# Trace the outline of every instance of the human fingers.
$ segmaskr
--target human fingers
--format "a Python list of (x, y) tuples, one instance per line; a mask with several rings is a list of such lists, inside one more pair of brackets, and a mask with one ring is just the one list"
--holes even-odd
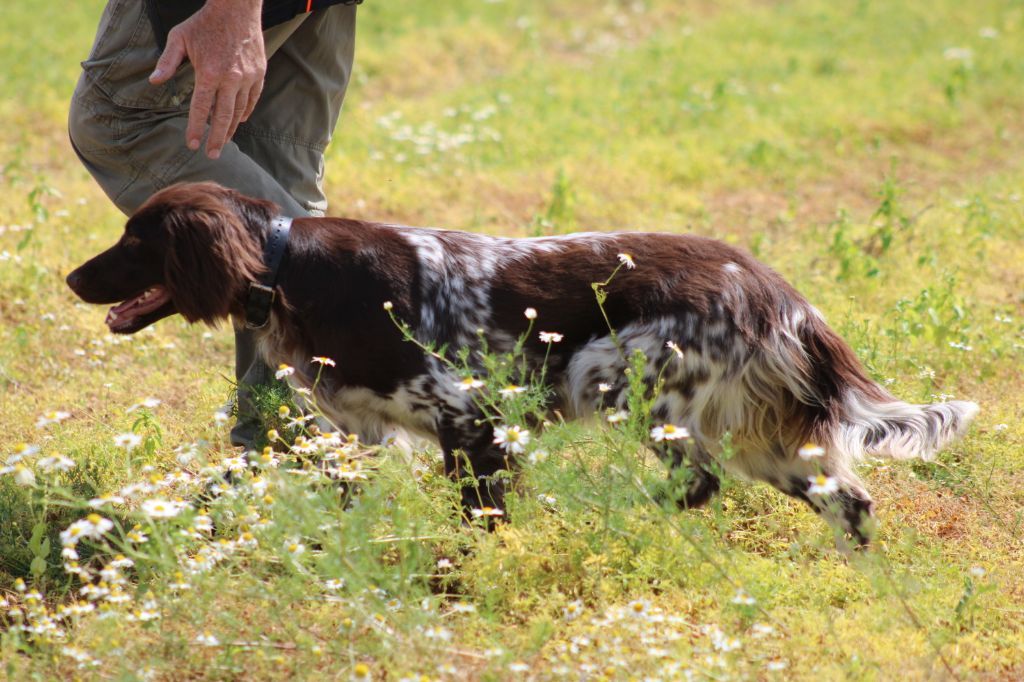
[(235, 111), (238, 100), (238, 93), (237, 86), (223, 86), (217, 92), (210, 121), (210, 130), (207, 138), (206, 149), (207, 156), (212, 159), (219, 158), (221, 149), (228, 139), (228, 134), (236, 115)]
[(255, 82), (249, 92), (247, 104), (241, 120), (246, 122), (252, 114), (259, 99), (262, 93), (263, 85), (263, 80), (261, 78)]
[(168, 36), (165, 48), (157, 62), (153, 71), (149, 77), (149, 81), (155, 85), (164, 83), (173, 75), (184, 59), (187, 53), (184, 40), (180, 32), (172, 29)]
[(188, 123), (186, 130), (186, 142), (189, 148), (194, 151), (199, 149), (202, 137), (214, 103), (215, 90), (199, 80), (197, 75), (197, 82), (191, 100), (189, 112)]
[(235, 102), (233, 117), (229, 128), (225, 138), (225, 143), (233, 138), (241, 121), (246, 109), (249, 96), (247, 91), (241, 90), (237, 93)]

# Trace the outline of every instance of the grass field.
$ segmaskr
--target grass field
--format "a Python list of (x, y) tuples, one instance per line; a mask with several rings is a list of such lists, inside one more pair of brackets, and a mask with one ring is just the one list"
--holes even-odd
[[(866, 462), (862, 472), (879, 506), (878, 532), (872, 551), (847, 557), (821, 519), (765, 486), (729, 480), (708, 509), (673, 514), (649, 502), (645, 485), (663, 475), (640, 444), (645, 429), (558, 425), (535, 437), (550, 455), (527, 460), (505, 524), (492, 535), (457, 523), (454, 486), (443, 478), (437, 453), (385, 451), (351, 463), (353, 477), (366, 476), (355, 499), (278, 450), (281, 466), (240, 475), (237, 485), (197, 498), (194, 488), (232, 465), (226, 425), (212, 417), (232, 391), (230, 330), (190, 328), (176, 316), (131, 339), (108, 336), (100, 308), (78, 304), (62, 281), (68, 270), (116, 240), (124, 221), (80, 166), (65, 137), (67, 103), (103, 3), (92, 1), (6, 6), (0, 57), (0, 464), (0, 653), (8, 679), (663, 679), (1023, 679), (1024, 673), (1024, 99), (1024, 6), (1019, 2), (632, 1), (560, 2), (367, 0), (361, 9), (356, 74), (326, 166), (331, 214), (522, 236), (615, 228), (695, 232), (746, 247), (801, 289), (856, 350), (872, 375), (905, 400), (974, 399), (983, 409), (968, 437), (930, 462)], [(113, 527), (77, 544), (78, 562), (62, 551), (61, 532), (91, 513)], [(141, 503), (164, 499), (170, 519)], [(57, 453), (76, 464), (63, 471)]]

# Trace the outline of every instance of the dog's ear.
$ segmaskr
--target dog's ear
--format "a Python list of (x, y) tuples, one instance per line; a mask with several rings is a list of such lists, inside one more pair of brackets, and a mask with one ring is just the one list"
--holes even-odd
[(211, 325), (236, 310), (251, 281), (256, 280), (264, 270), (259, 241), (243, 221), (226, 195), (196, 192), (194, 196), (188, 197), (167, 206), (162, 218), (168, 241), (165, 259), (165, 284), (180, 314), (190, 322), (203, 321)]

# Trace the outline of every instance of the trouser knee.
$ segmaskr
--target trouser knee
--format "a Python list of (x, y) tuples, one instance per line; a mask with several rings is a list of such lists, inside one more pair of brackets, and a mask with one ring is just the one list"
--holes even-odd
[(91, 105), (87, 97), (80, 96), (79, 91), (84, 87), (80, 84), (75, 96), (71, 101), (68, 119), (68, 134), (73, 149), (83, 165), (93, 177), (105, 193), (123, 213), (130, 214), (136, 207), (124, 205), (118, 199), (131, 175), (118, 160), (116, 139), (109, 122), (96, 106)]

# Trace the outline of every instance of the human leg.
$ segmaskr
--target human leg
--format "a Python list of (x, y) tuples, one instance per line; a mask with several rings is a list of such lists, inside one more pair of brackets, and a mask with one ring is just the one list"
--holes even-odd
[(240, 125), (234, 139), (239, 148), (281, 183), (282, 187), (311, 215), (323, 215), (327, 208), (323, 187), (324, 153), (336, 127), (351, 74), (354, 54), (356, 6), (337, 5), (309, 15), (269, 58), (262, 96), (249, 119)]
[[(154, 192), (176, 182), (208, 180), (277, 202), (290, 215), (305, 215), (303, 208), (259, 161), (232, 144), (216, 161), (189, 149), (183, 144), (189, 101), (194, 82), (191, 67), (186, 63), (166, 85), (153, 86), (147, 79), (160, 54), (143, 3), (136, 0), (110, 0), (101, 19), (97, 36), (73, 96), (69, 116), (69, 132), (75, 150), (111, 200), (126, 214), (132, 213)], [(266, 31), (267, 54), (274, 54), (306, 19), (304, 15)]]
[[(249, 120), (241, 124), (234, 138), (234, 144), (278, 181), (291, 198), (298, 202), (304, 213), (323, 215), (328, 207), (323, 189), (324, 152), (336, 126), (351, 73), (354, 50), (356, 6), (335, 6), (309, 15), (269, 58), (263, 93)], [(233, 440), (240, 443), (252, 442), (260, 427), (257, 411), (252, 403), (252, 387), (266, 386), (273, 382), (272, 372), (257, 355), (252, 333), (245, 329), (236, 331), (236, 376), (238, 383), (238, 420), (232, 432)]]
[[(355, 8), (339, 7), (300, 17), (265, 31), (269, 86), (244, 131), (225, 146), (218, 160), (188, 149), (184, 143), (189, 100), (194, 81), (190, 65), (185, 65), (166, 83), (156, 87), (147, 80), (160, 54), (143, 3), (136, 0), (110, 0), (103, 14), (94, 44), (73, 97), (69, 118), (69, 131), (76, 153), (114, 203), (129, 215), (157, 190), (177, 182), (209, 180), (277, 203), (286, 215), (299, 216), (326, 210), (322, 189), (323, 151), (336, 123), (351, 69)], [(238, 423), (231, 436), (236, 444), (251, 445), (261, 425), (251, 400), (252, 387), (272, 382), (272, 372), (258, 358), (251, 334), (243, 330), (236, 334), (236, 377), (239, 386)]]

